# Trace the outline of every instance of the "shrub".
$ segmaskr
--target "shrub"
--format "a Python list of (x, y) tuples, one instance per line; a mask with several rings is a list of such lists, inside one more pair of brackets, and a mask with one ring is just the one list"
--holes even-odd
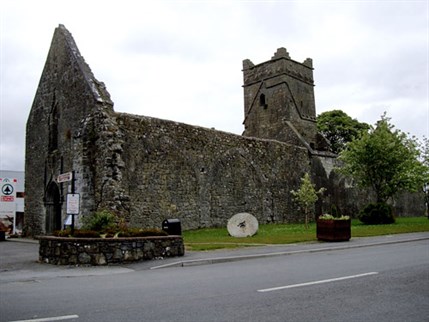
[(112, 213), (106, 210), (101, 210), (103, 211), (96, 212), (89, 216), (83, 218), (83, 226), (82, 228), (86, 230), (91, 230), (101, 232), (114, 229), (116, 225), (116, 216)]
[(392, 207), (385, 203), (371, 203), (366, 206), (360, 213), (359, 217), (360, 221), (366, 224), (391, 224), (395, 222), (395, 219), (393, 215)]
[(99, 232), (93, 230), (81, 229), (76, 229), (74, 232), (73, 237), (78, 238), (99, 238), (100, 236)]
[(156, 228), (150, 229), (145, 229), (131, 228), (126, 230), (119, 233), (118, 237), (138, 237), (157, 236), (165, 236), (169, 235), (166, 232)]
[(65, 229), (67, 230), (56, 230), (53, 232), (53, 236), (60, 237), (69, 237), (71, 234), (71, 230), (69, 229)]
[(348, 216), (344, 216), (344, 215), (340, 217), (336, 217), (332, 215), (328, 214), (324, 214), (318, 217), (320, 218), (318, 219), (323, 220), (348, 220), (351, 218)]

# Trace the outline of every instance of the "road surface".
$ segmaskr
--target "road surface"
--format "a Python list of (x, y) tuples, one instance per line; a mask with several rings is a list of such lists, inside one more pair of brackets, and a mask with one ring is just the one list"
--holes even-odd
[(72, 273), (77, 269), (70, 269), (70, 274), (56, 275), (2, 282), (0, 289), (1, 312), (0, 321), (147, 321), (367, 321), (429, 321), (429, 239), (420, 241), (311, 253), (298, 253), (290, 255), (188, 267), (172, 267), (154, 270), (144, 269), (106, 268), (103, 274), (80, 276)]

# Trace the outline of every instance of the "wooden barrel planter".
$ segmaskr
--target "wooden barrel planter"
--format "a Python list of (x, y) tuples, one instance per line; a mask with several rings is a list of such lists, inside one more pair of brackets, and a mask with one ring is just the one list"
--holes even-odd
[(108, 238), (77, 238), (46, 236), (39, 236), (39, 262), (60, 265), (99, 265), (120, 264), (169, 257), (184, 256), (184, 249), (183, 238), (179, 236), (130, 237)]
[(322, 241), (337, 242), (342, 241), (346, 241), (350, 240), (351, 236), (351, 221), (349, 218), (348, 220), (318, 219), (317, 222), (317, 239)]

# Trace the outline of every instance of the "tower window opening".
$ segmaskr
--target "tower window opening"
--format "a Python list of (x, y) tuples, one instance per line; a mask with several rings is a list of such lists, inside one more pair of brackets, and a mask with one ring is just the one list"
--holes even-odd
[(267, 108), (267, 106), (265, 94), (261, 94), (259, 98), (259, 105), (265, 109)]

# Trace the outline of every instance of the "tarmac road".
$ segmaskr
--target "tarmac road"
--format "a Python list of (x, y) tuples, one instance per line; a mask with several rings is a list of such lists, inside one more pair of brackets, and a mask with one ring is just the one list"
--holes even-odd
[(375, 246), (387, 244), (393, 244), (404, 243), (421, 240), (429, 240), (429, 232), (402, 234), (360, 238), (352, 238), (349, 242), (335, 243), (316, 242), (279, 245), (274, 245), (196, 252), (186, 252), (185, 257), (168, 258), (161, 260), (146, 261), (118, 266), (88, 267), (60, 266), (38, 263), (38, 241), (33, 239), (9, 239), (5, 242), (0, 242), (0, 282), (15, 281), (43, 277), (97, 275), (123, 273), (132, 270), (158, 269), (170, 267), (180, 267), (213, 264), (225, 262), (293, 255), (294, 254), (320, 252)]
[(37, 263), (38, 244), (33, 242), (10, 241), (0, 243), (0, 321), (30, 320), (37, 321), (53, 316), (56, 320), (85, 321), (311, 321), (426, 321), (429, 311), (429, 233), (420, 233), (367, 238), (355, 238), (345, 243), (313, 243), (289, 245), (256, 247), (219, 251), (186, 253), (186, 257), (136, 263), (130, 265), (99, 267), (66, 267)]

